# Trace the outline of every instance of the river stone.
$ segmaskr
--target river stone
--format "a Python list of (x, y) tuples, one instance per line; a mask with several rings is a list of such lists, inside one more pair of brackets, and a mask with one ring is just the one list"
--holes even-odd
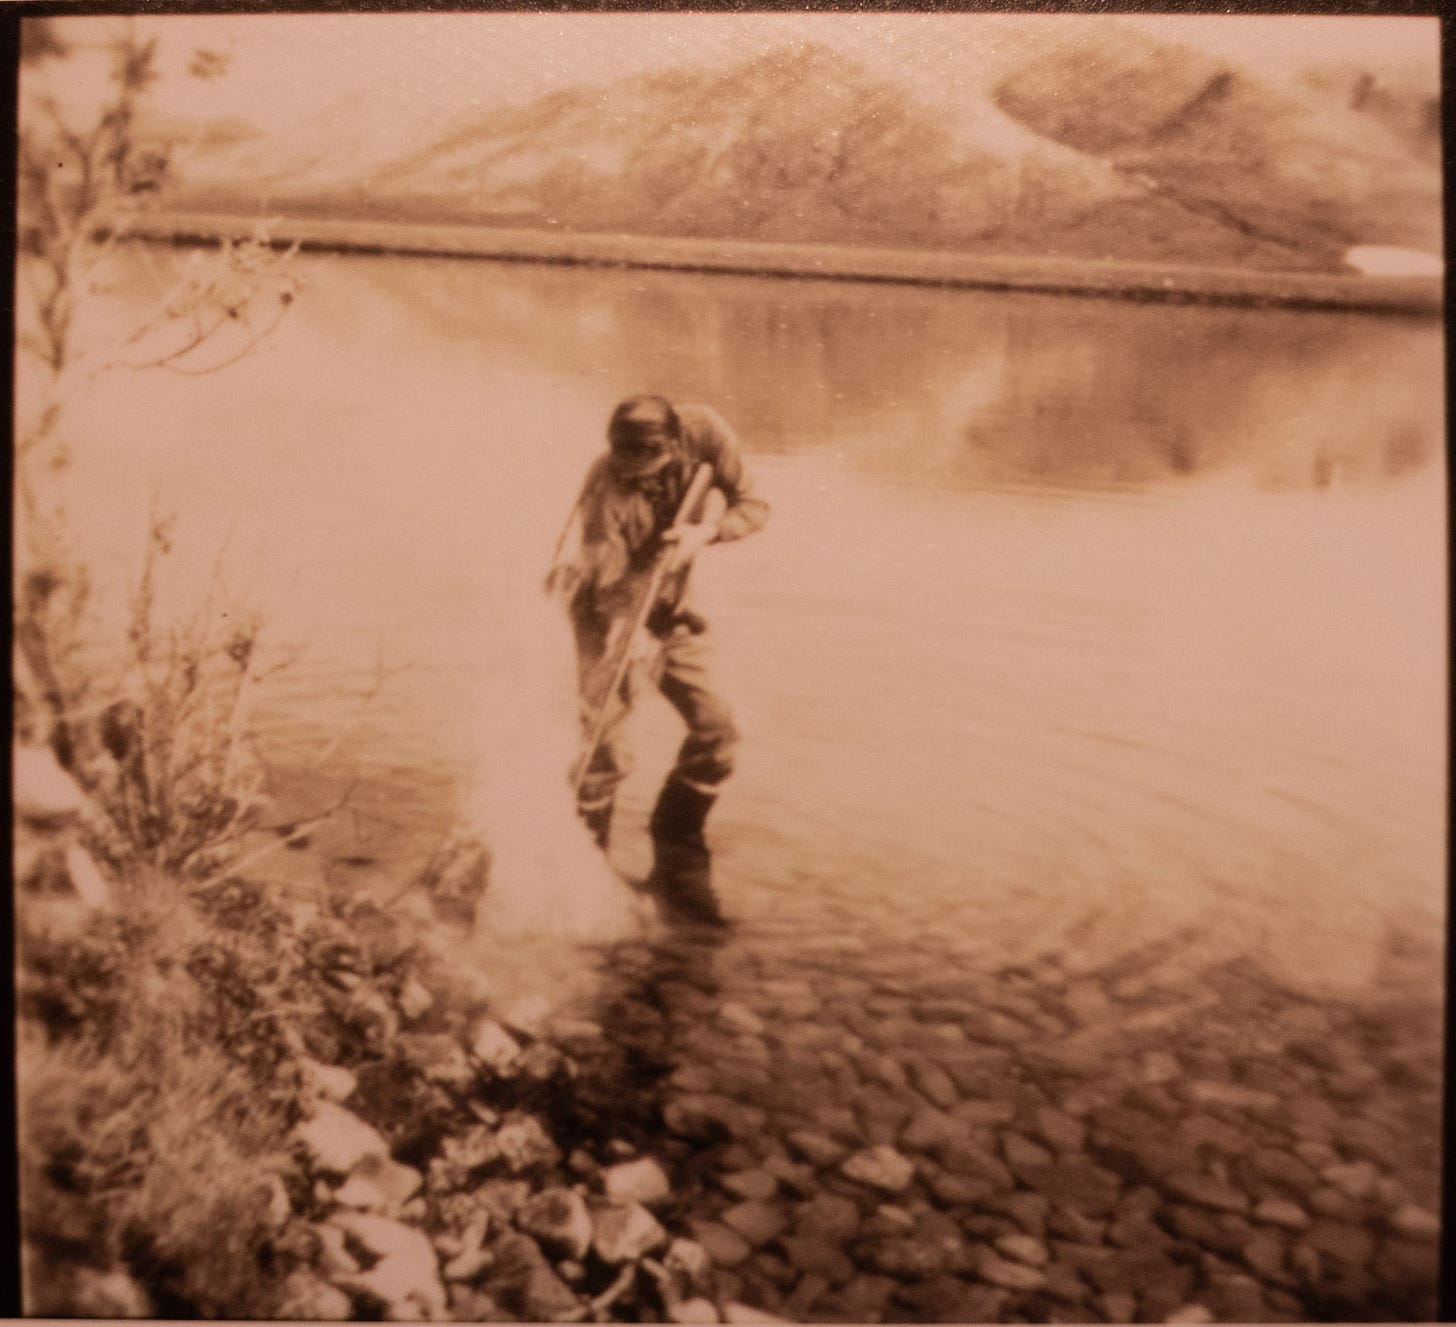
[(671, 1193), (670, 1182), (660, 1163), (651, 1158), (646, 1157), (613, 1165), (602, 1173), (603, 1188), (607, 1197), (614, 1202), (653, 1205), (666, 1199)]
[(932, 1106), (926, 1106), (918, 1109), (900, 1133), (898, 1140), (900, 1146), (909, 1150), (928, 1151), (952, 1142), (963, 1137), (966, 1131), (965, 1125), (947, 1112)]
[(670, 1322), (682, 1324), (715, 1324), (721, 1321), (716, 1306), (707, 1298), (692, 1298), (675, 1303), (667, 1309), (667, 1317)]
[(1058, 1152), (1079, 1152), (1085, 1144), (1086, 1128), (1083, 1123), (1061, 1111), (1049, 1106), (1037, 1107), (1035, 1114), (1036, 1129), (1041, 1140)]
[(353, 1304), (344, 1292), (302, 1269), (292, 1272), (283, 1283), (275, 1310), (277, 1318), (281, 1321), (348, 1321), (353, 1315)]
[(51, 829), (83, 813), (90, 805), (88, 798), (74, 778), (64, 770), (51, 749), (43, 746), (17, 745), (12, 750), (12, 806), (17, 815), (34, 828)]
[(1011, 1102), (996, 1100), (965, 1100), (957, 1103), (950, 1111), (953, 1116), (971, 1128), (1000, 1126), (1010, 1123), (1016, 1116), (1016, 1108)]
[(1184, 1170), (1167, 1177), (1165, 1185), (1173, 1194), (1190, 1202), (1216, 1210), (1242, 1214), (1248, 1211), (1250, 1205), (1247, 1197), (1229, 1184), (1204, 1173)]
[(368, 1157), (386, 1161), (389, 1153), (388, 1145), (381, 1134), (358, 1116), (331, 1101), (323, 1100), (316, 1103), (312, 1117), (295, 1128), (295, 1135), (304, 1147), (314, 1168), (323, 1175), (343, 1178)]
[(723, 1188), (739, 1198), (756, 1201), (768, 1201), (778, 1193), (779, 1181), (773, 1173), (763, 1168), (756, 1168), (727, 1173), (719, 1176), (718, 1181)]
[(384, 1213), (389, 1206), (388, 1200), (377, 1184), (361, 1175), (353, 1174), (334, 1192), (334, 1202), (342, 1207), (354, 1210)]
[(826, 1282), (826, 1289), (843, 1285), (851, 1279), (855, 1272), (855, 1264), (837, 1244), (823, 1239), (807, 1237), (784, 1236), (780, 1243), (789, 1262), (801, 1273), (822, 1276)]
[(754, 1037), (761, 1036), (766, 1030), (764, 1020), (755, 1011), (745, 1004), (734, 1002), (724, 1003), (718, 1010), (717, 1017), (719, 1024), (730, 1031)]
[(737, 1266), (749, 1258), (753, 1251), (750, 1245), (736, 1232), (719, 1222), (705, 1221), (692, 1224), (692, 1230), (696, 1240), (707, 1253), (715, 1265), (729, 1268)]
[(380, 1258), (376, 1264), (340, 1283), (347, 1289), (361, 1289), (385, 1303), (391, 1317), (397, 1320), (440, 1319), (446, 1315), (446, 1295), (439, 1277), (435, 1252), (428, 1238), (416, 1228), (377, 1215), (344, 1212), (329, 1218)]
[(1414, 1204), (1407, 1203), (1400, 1207), (1387, 1218), (1387, 1223), (1390, 1229), (1409, 1238), (1422, 1240), (1439, 1238), (1441, 1231), (1441, 1220), (1433, 1213)]
[(824, 1134), (812, 1130), (795, 1129), (786, 1134), (785, 1141), (793, 1153), (814, 1166), (825, 1167), (834, 1165), (846, 1156), (847, 1148)]
[(1042, 1288), (1046, 1282), (1043, 1272), (1023, 1264), (1008, 1262), (985, 1250), (978, 1262), (978, 1273), (984, 1280), (1008, 1290), (1019, 1291), (1033, 1291)]
[(1124, 1291), (1114, 1291), (1097, 1296), (1097, 1302), (1107, 1320), (1112, 1323), (1132, 1323), (1135, 1319), (1138, 1307), (1136, 1297)]
[(478, 1246), (471, 1248), (465, 1248), (446, 1263), (441, 1271), (447, 1282), (474, 1283), (495, 1264), (495, 1255), (490, 1251)]
[(1351, 1199), (1362, 1200), (1372, 1196), (1381, 1173), (1368, 1161), (1351, 1162), (1324, 1167), (1319, 1173), (1322, 1180), (1331, 1185)]
[(733, 1300), (725, 1305), (723, 1311), (723, 1321), (730, 1324), (764, 1324), (785, 1323), (789, 1320)]
[(397, 1045), (400, 1056), (427, 1081), (457, 1092), (465, 1092), (475, 1085), (476, 1071), (465, 1051), (455, 1037), (449, 1034), (405, 1033), (398, 1038)]
[(788, 1227), (788, 1218), (780, 1207), (769, 1203), (749, 1200), (739, 1203), (719, 1214), (719, 1220), (740, 1235), (753, 1247), (757, 1247), (774, 1239)]
[(1033, 1142), (1017, 1132), (1006, 1130), (1001, 1135), (1001, 1150), (1006, 1163), (1017, 1176), (1021, 1177), (1023, 1172), (1046, 1167), (1052, 1163), (1054, 1157), (1047, 1149)]
[(1215, 1316), (1209, 1308), (1203, 1304), (1194, 1303), (1183, 1305), (1175, 1309), (1161, 1320), (1170, 1324), (1203, 1324), (1215, 1321)]
[(1310, 1217), (1296, 1204), (1286, 1199), (1266, 1199), (1259, 1202), (1255, 1207), (1252, 1214), (1255, 1220), (1286, 1229), (1296, 1231), (1306, 1229), (1310, 1223)]
[(667, 1104), (663, 1111), (664, 1122), (670, 1132), (689, 1140), (708, 1140), (720, 1131), (742, 1142), (760, 1135), (767, 1122), (767, 1112), (759, 1107), (749, 1106), (717, 1093), (697, 1093), (684, 1096)]
[(417, 977), (411, 976), (404, 981), (399, 993), (398, 1000), (401, 1011), (407, 1019), (414, 1021), (423, 1017), (434, 1006), (434, 997)]
[(995, 1241), (996, 1248), (1008, 1257), (1017, 1261), (1040, 1268), (1050, 1261), (1049, 1251), (1043, 1242), (1028, 1235), (1017, 1233), (1002, 1236)]
[(538, 1120), (531, 1116), (522, 1116), (501, 1126), (494, 1135), (494, 1143), (501, 1157), (511, 1171), (517, 1172), (537, 1166), (555, 1166), (561, 1157), (559, 1151)]
[(698, 1241), (677, 1237), (671, 1240), (662, 1258), (662, 1266), (677, 1278), (692, 1292), (701, 1292), (706, 1289), (712, 1272), (712, 1260), (707, 1250)]
[(936, 1064), (924, 1061), (915, 1061), (910, 1068), (910, 1079), (916, 1089), (933, 1105), (947, 1111), (959, 1101), (959, 1093), (947, 1072)]
[(565, 1258), (582, 1259), (591, 1247), (593, 1238), (593, 1221), (582, 1194), (572, 1189), (556, 1187), (544, 1190), (528, 1199), (516, 1214), (515, 1223), (520, 1230), (536, 1239), (546, 1251)]
[(506, 1307), (528, 1321), (548, 1322), (574, 1314), (579, 1308), (578, 1298), (553, 1270), (535, 1241), (522, 1234), (506, 1233), (491, 1247), (496, 1259), (486, 1282), (490, 1294)]
[(637, 1260), (664, 1244), (667, 1239), (667, 1233), (653, 1215), (639, 1203), (625, 1206), (614, 1206), (598, 1211), (595, 1218), (592, 1248), (605, 1263), (615, 1264)]
[(850, 1179), (890, 1193), (898, 1193), (908, 1187), (913, 1179), (915, 1171), (913, 1163), (892, 1148), (885, 1145), (877, 1145), (850, 1155), (840, 1166), (840, 1172)]
[(1260, 1113), (1268, 1113), (1279, 1109), (1281, 1105), (1280, 1098), (1273, 1093), (1228, 1082), (1201, 1080), (1189, 1083), (1185, 1090), (1191, 1100), (1203, 1105), (1225, 1106)]
[(357, 1076), (346, 1067), (324, 1064), (308, 1057), (300, 1057), (297, 1063), (302, 1076), (305, 1089), (330, 1102), (341, 1103), (353, 1094), (357, 1086)]
[(514, 1070), (522, 1054), (520, 1045), (501, 1024), (491, 1019), (485, 1019), (477, 1026), (471, 1042), (471, 1054), (483, 1065), (499, 1075), (507, 1074)]
[(819, 1193), (799, 1205), (794, 1214), (794, 1232), (799, 1237), (843, 1243), (853, 1238), (860, 1226), (860, 1213), (857, 1205), (846, 1197), (825, 1193)]

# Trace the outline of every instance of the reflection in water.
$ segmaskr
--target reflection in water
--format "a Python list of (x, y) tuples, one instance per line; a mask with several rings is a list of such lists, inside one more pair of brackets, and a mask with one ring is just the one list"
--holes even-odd
[(1299, 311), (1132, 304), (1117, 301), (659, 273), (592, 272), (541, 268), (513, 271), (427, 260), (361, 264), (361, 271), (395, 298), (422, 303), (440, 333), (471, 336), (488, 355), (626, 385), (647, 381), (680, 396), (712, 395), (756, 445), (774, 451), (834, 450), (874, 473), (919, 481), (1139, 485), (1173, 477), (1244, 472), (1262, 486), (1288, 490), (1396, 476), (1425, 467), (1438, 458), (1443, 426), (1440, 333), (1425, 321)]

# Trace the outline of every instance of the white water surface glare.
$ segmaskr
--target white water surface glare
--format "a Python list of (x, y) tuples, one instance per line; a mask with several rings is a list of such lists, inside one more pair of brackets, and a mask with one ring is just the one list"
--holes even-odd
[[(844, 961), (893, 950), (990, 965), (1051, 951), (1087, 965), (1170, 936), (1208, 960), (1247, 953), (1285, 980), (1317, 990), (1369, 988), (1397, 931), (1441, 943), (1445, 896), (1446, 537), (1441, 326), (1424, 320), (428, 259), (320, 257), (299, 260), (307, 285), (280, 331), (249, 357), (214, 375), (111, 374), (73, 409), (77, 525), (112, 591), (137, 561), (152, 496), (177, 512), (180, 579), (204, 582), (224, 541), (229, 582), (261, 608), (270, 639), (299, 651), (266, 691), (261, 743), (276, 785), (307, 810), (349, 784), (360, 886), (391, 893), (462, 813), (492, 838), (498, 899), (535, 922), (614, 912), (618, 896), (574, 821), (563, 775), (575, 742), (569, 638), (539, 590), (555, 539), (614, 401), (641, 389), (714, 404), (735, 424), (773, 513), (761, 535), (705, 553), (697, 572), (744, 734), (739, 766), (709, 824), (722, 896), (742, 922), (730, 944), (783, 950), (843, 942)], [(624, 790), (612, 854), (622, 872), (646, 870), (645, 816), (681, 731), (664, 702), (649, 696), (635, 720), (639, 764)], [(178, 257), (158, 248), (139, 261), (130, 307), (139, 309)]]

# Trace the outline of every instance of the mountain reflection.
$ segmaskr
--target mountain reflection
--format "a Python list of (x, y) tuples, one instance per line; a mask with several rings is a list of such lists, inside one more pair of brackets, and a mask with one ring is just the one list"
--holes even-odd
[(734, 417), (753, 449), (786, 452), (829, 448), (860, 467), (909, 482), (1141, 486), (1189, 476), (1240, 475), (1262, 488), (1289, 490), (1377, 480), (1425, 467), (1438, 457), (1443, 417), (1440, 328), (1429, 321), (1342, 313), (1131, 303), (1114, 300), (673, 273), (592, 271), (589, 281), (573, 268), (393, 259), (356, 265), (444, 334), (473, 340), (491, 355), (621, 387), (651, 386), (677, 396), (708, 395)]

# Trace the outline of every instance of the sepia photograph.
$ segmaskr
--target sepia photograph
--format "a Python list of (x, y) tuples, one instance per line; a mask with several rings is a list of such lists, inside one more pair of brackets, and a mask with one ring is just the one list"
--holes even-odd
[(21, 1313), (36, 1318), (608, 1323), (1261, 1323), (1433, 1321), (1440, 1313), (1448, 889), (1448, 553), (1440, 20), (1415, 14), (329, 9), (31, 5), (9, 5), (16, 54), (12, 568), (14, 1028)]

